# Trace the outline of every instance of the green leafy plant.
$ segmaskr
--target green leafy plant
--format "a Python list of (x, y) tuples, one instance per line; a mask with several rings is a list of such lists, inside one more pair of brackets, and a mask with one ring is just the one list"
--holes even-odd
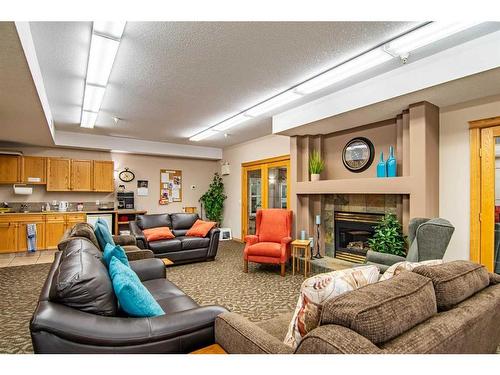
[(309, 170), (311, 174), (320, 174), (323, 170), (325, 166), (320, 154), (318, 151), (314, 150), (311, 154), (311, 155), (309, 159)]
[(406, 236), (403, 235), (402, 231), (402, 227), (395, 214), (387, 214), (384, 218), (375, 228), (375, 233), (373, 237), (368, 240), (369, 247), (374, 251), (402, 256), (406, 256)]
[(227, 197), (224, 193), (224, 186), (222, 178), (218, 173), (215, 173), (212, 181), (207, 191), (201, 196), (199, 200), (203, 205), (207, 219), (211, 221), (215, 221), (220, 226), (222, 221), (223, 215), (224, 202)]

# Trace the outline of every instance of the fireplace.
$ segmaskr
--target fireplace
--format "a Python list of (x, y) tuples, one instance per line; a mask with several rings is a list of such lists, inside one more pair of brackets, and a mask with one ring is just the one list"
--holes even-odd
[(335, 243), (335, 257), (344, 260), (357, 263), (364, 263), (368, 247), (368, 239), (373, 236), (375, 226), (384, 218), (384, 214), (368, 213), (338, 212), (334, 212), (334, 223), (335, 233), (334, 237)]

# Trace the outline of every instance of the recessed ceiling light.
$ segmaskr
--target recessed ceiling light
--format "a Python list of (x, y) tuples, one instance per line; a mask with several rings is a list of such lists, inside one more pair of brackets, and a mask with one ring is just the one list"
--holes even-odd
[(292, 91), (287, 91), (274, 97), (261, 103), (246, 111), (245, 114), (252, 117), (255, 117), (265, 113), (273, 109), (281, 106), (291, 102), (301, 97), (302, 95), (296, 92)]
[(101, 106), (105, 90), (105, 87), (87, 84), (85, 87), (85, 91), (83, 105), (83, 110), (85, 111), (98, 112)]
[(213, 129), (219, 131), (223, 131), (228, 129), (239, 124), (248, 120), (252, 119), (244, 114), (240, 114), (238, 115), (233, 117), (218, 124), (213, 127)]
[(82, 110), (81, 123), (81, 127), (88, 128), (94, 128), (96, 121), (98, 113), (97, 112), (83, 111)]
[(191, 141), (199, 141), (214, 135), (218, 133), (217, 131), (210, 129), (208, 129), (204, 131), (193, 136), (188, 139)]
[(93, 29), (94, 33), (96, 33), (107, 36), (117, 39), (121, 39), (126, 23), (125, 21), (93, 21)]

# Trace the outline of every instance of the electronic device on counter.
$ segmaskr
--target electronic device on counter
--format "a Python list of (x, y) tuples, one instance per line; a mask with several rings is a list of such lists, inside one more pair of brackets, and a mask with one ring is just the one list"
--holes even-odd
[(118, 208), (119, 209), (134, 209), (134, 192), (118, 192), (117, 194)]

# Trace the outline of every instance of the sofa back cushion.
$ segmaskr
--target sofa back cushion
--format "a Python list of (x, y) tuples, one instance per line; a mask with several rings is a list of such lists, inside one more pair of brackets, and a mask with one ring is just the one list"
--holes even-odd
[(65, 242), (65, 244), (62, 250), (60, 249), (62, 253), (62, 258), (70, 256), (74, 254), (78, 254), (83, 252), (92, 255), (98, 259), (102, 259), (102, 252), (91, 242), (87, 238), (78, 237), (74, 238), (68, 238)]
[(426, 277), (410, 272), (404, 272), (388, 280), (367, 285), (359, 289), (346, 293), (326, 302), (323, 307), (320, 325), (331, 324), (337, 324), (351, 329), (370, 340), (375, 344), (384, 343), (405, 332), (437, 313), (436, 300), (432, 280)]
[(143, 230), (146, 229), (158, 227), (171, 227), (171, 222), (169, 214), (151, 214), (147, 215), (137, 215), (136, 221), (139, 228)]
[(83, 251), (79, 251), (62, 257), (53, 277), (49, 296), (51, 301), (59, 303), (82, 311), (99, 315), (110, 316), (116, 315), (117, 311), (117, 302), (109, 275), (106, 267), (101, 260), (94, 255)]
[(78, 223), (72, 227), (70, 231), (69, 236), (70, 238), (75, 237), (82, 237), (86, 238), (90, 241), (99, 249), (99, 243), (96, 236), (94, 232), (94, 228), (90, 224), (86, 223)]
[(292, 236), (291, 235), (292, 214), (291, 210), (279, 209), (262, 209), (257, 211), (257, 234), (260, 242), (275, 242), (279, 243), (283, 238)]
[[(172, 226), (173, 230), (189, 230), (193, 225), (199, 218), (198, 214), (194, 213), (173, 213), (169, 216), (171, 217)], [(177, 234), (173, 233), (177, 236)]]
[(489, 285), (490, 281), (487, 269), (482, 265), (466, 261), (460, 260), (433, 266), (421, 266), (414, 269), (413, 272), (422, 275), (431, 279), (434, 285), (438, 310), (442, 311), (450, 309), (459, 303), (485, 288)]

